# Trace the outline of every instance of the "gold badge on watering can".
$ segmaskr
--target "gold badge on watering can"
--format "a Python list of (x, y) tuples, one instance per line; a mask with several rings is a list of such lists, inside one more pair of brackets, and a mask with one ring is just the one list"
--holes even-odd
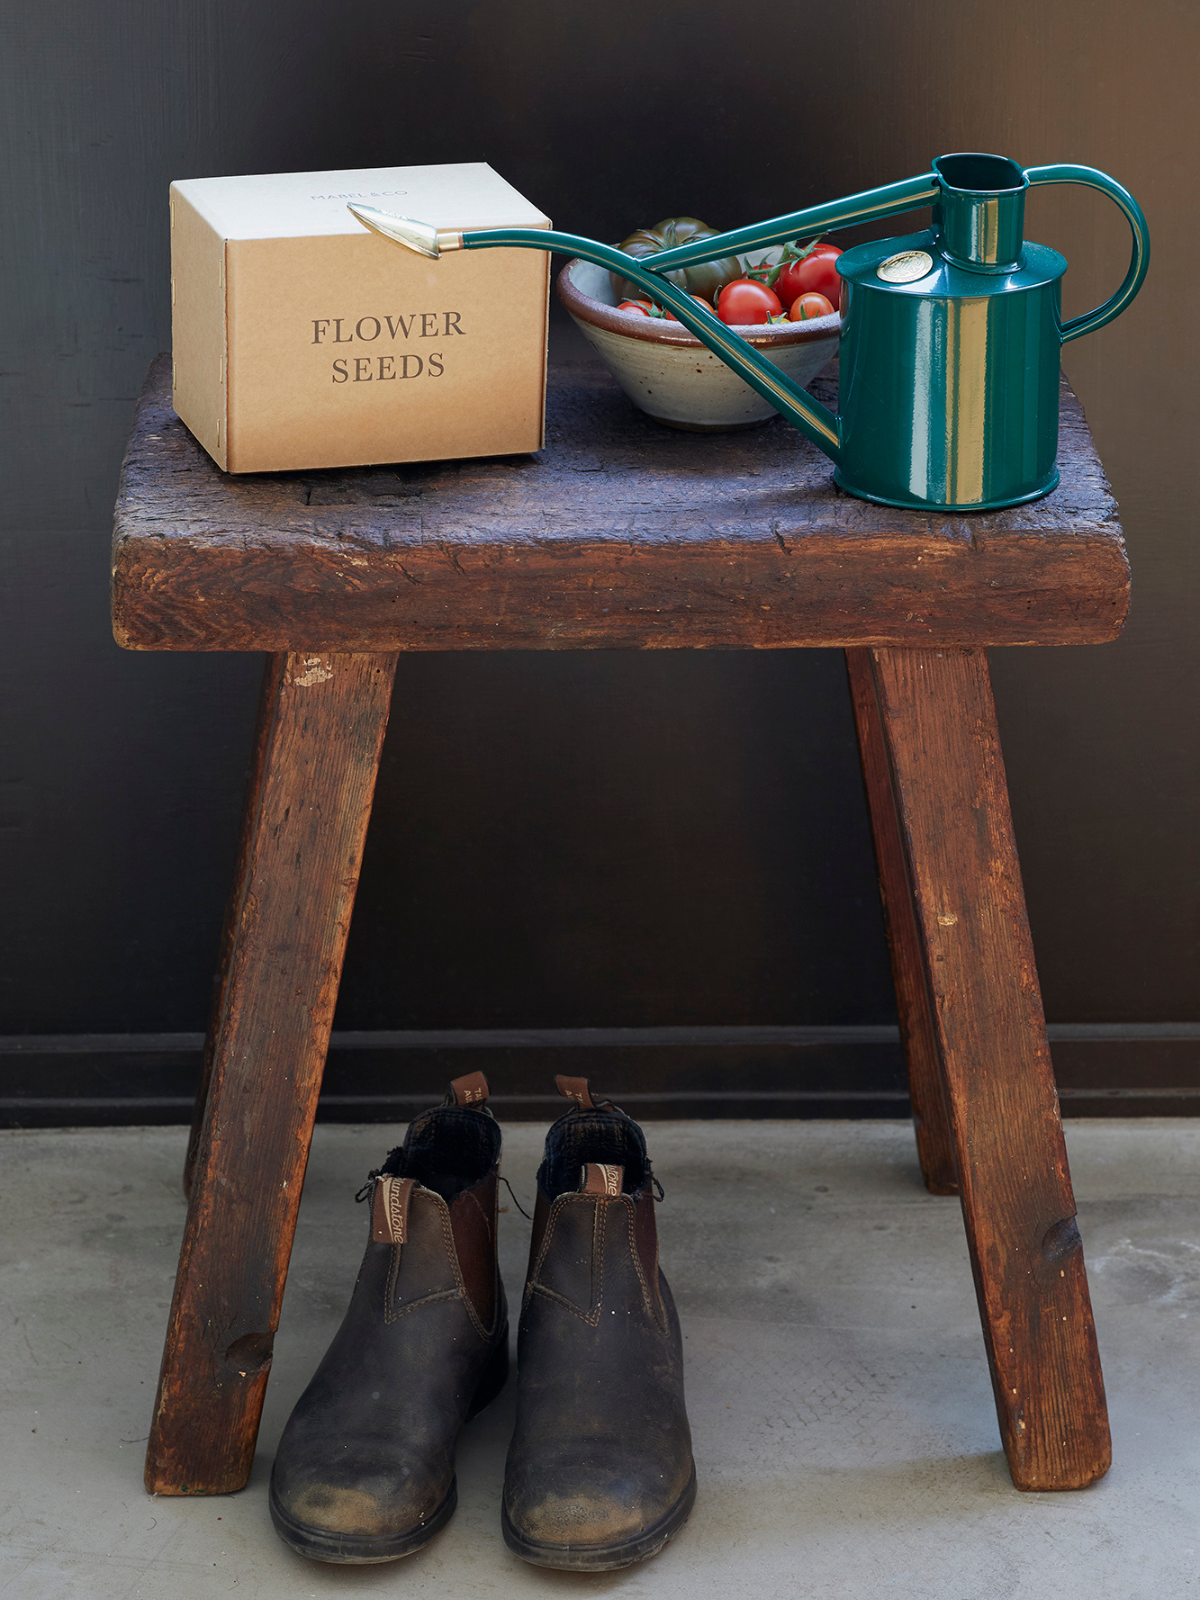
[(877, 269), (877, 276), (886, 282), (893, 283), (907, 283), (914, 282), (928, 275), (933, 269), (933, 259), (927, 252), (919, 250), (910, 250), (901, 252), (884, 260)]

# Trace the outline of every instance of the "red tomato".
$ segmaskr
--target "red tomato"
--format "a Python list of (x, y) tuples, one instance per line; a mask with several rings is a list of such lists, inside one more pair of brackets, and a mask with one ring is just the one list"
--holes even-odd
[(651, 309), (649, 302), (637, 300), (624, 300), (615, 308), (622, 311), (633, 311), (648, 317)]
[(715, 309), (719, 318), (728, 325), (753, 325), (767, 323), (771, 317), (779, 314), (783, 308), (779, 298), (774, 291), (762, 284), (743, 277), (728, 284), (720, 291)]
[(789, 312), (789, 320), (794, 321), (810, 320), (832, 314), (835, 308), (827, 297), (818, 293), (810, 292), (798, 296), (792, 303)]
[[(713, 307), (711, 303), (701, 295), (692, 295), (691, 298), (704, 307), (704, 309), (712, 313)], [(678, 321), (680, 319), (667, 307), (663, 307), (665, 319)]]
[(841, 279), (836, 269), (836, 259), (842, 252), (833, 246), (818, 244), (811, 253), (799, 261), (790, 263), (781, 270), (775, 288), (777, 295), (789, 308), (798, 295), (811, 292), (826, 296), (834, 310), (840, 309)]

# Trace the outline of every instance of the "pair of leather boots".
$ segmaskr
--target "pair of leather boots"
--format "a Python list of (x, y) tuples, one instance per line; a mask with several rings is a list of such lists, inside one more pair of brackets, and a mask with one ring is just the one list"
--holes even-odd
[[(370, 1198), (371, 1234), (345, 1320), (283, 1432), (272, 1475), (269, 1505), (276, 1530), (294, 1551), (325, 1562), (370, 1563), (396, 1559), (422, 1549), (448, 1521), (456, 1506), (455, 1448), (462, 1426), (500, 1393), (508, 1374), (508, 1316), (496, 1257), (500, 1130), (487, 1107), (487, 1081), (477, 1073), (455, 1080), (444, 1104), (419, 1115), (360, 1195)], [(537, 1566), (594, 1571), (618, 1568), (655, 1554), (684, 1523), (694, 1502), (696, 1481), (684, 1397), (681, 1336), (671, 1293), (658, 1266), (653, 1176), (641, 1127), (609, 1102), (594, 1103), (585, 1079), (558, 1078), (557, 1086), (573, 1105), (549, 1130), (538, 1182), (527, 1280), (519, 1322), (517, 1416), (505, 1472), (501, 1527), (510, 1550)]]

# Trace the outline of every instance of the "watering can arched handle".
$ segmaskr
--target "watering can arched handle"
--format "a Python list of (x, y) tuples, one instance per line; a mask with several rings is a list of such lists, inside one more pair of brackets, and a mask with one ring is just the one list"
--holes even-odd
[(1130, 303), (1139, 291), (1149, 266), (1150, 250), (1146, 220), (1139, 205), (1129, 192), (1101, 171), (1090, 167), (1073, 164), (1055, 164), (1024, 169), (1031, 187), (1050, 184), (1069, 183), (1097, 189), (1113, 200), (1126, 216), (1132, 232), (1132, 251), (1129, 269), (1120, 287), (1112, 297), (1088, 314), (1071, 319), (1062, 326), (1061, 336), (1064, 343), (1096, 330), (1116, 318)]

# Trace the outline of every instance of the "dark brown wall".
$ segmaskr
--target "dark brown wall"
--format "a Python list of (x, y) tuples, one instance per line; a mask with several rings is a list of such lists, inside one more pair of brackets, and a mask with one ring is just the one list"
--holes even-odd
[[(8, 143), (0, 445), (6, 458), (0, 875), (8, 908), (0, 939), (0, 1033), (190, 1032), (202, 1026), (260, 667), (251, 659), (122, 657), (106, 632), (108, 521), (131, 402), (151, 353), (168, 343), (166, 185), (171, 178), (237, 172), (486, 158), (564, 226), (607, 239), (676, 210), (728, 226), (916, 172), (948, 148), (994, 149), (1027, 163), (1078, 160), (1106, 168), (1134, 191), (1148, 213), (1155, 257), (1142, 298), (1122, 320), (1065, 351), (1121, 503), (1136, 574), (1134, 615), (1123, 641), (1106, 649), (996, 652), (993, 663), (1048, 1014), (1062, 1024), (1197, 1022), (1197, 556), (1191, 486), (1197, 428), (1195, 263), (1196, 11), (1190, 4), (1025, 0), (1000, 8), (973, 0), (848, 0), (839, 7), (778, 3), (753, 15), (723, 0), (400, 4), (201, 0), (180, 8), (123, 0), (100, 7), (18, 0), (0, 51)], [(840, 659), (817, 652), (755, 656), (416, 657), (403, 664), (338, 1025), (344, 1028), (888, 1022), (893, 1012)], [(1068, 255), (1067, 312), (1101, 299), (1123, 274), (1127, 250), (1118, 216), (1098, 195), (1048, 190), (1030, 201), (1030, 232)], [(556, 320), (556, 352), (579, 354), (571, 328)]]

